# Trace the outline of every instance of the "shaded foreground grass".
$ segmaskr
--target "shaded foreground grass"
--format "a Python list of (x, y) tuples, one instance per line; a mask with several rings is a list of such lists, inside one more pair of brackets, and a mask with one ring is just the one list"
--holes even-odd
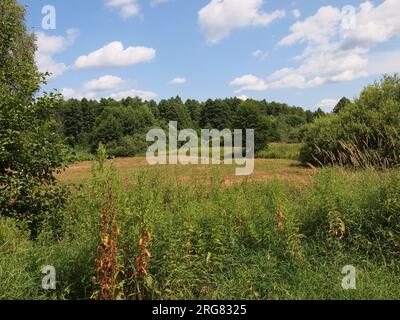
[[(163, 168), (139, 168), (133, 172), (108, 167), (93, 170), (94, 176), (75, 188), (68, 206), (62, 216), (49, 218), (43, 226), (41, 236), (33, 242), (22, 225), (10, 220), (0, 220), (0, 299), (90, 299), (100, 288), (95, 280), (99, 245), (105, 240), (101, 238), (100, 214), (107, 199), (107, 189), (112, 188), (119, 232), (118, 243), (118, 267), (122, 272), (118, 274), (119, 289), (127, 299), (281, 299), (400, 299), (400, 172), (379, 173), (370, 171), (351, 173), (333, 169), (321, 170), (306, 184), (288, 183), (277, 176), (264, 180), (242, 180), (232, 184), (226, 184), (226, 173), (215, 170), (195, 174), (185, 167), (166, 172)], [(144, 245), (139, 244), (144, 228), (151, 233), (152, 241), (146, 245), (151, 254), (146, 277), (137, 277), (137, 259)], [(57, 291), (47, 292), (40, 288), (42, 275), (39, 268), (43, 265), (53, 265), (57, 271)], [(344, 290), (341, 286), (343, 275), (341, 271), (345, 265), (353, 265), (357, 271), (357, 290)], [(269, 168), (277, 162), (262, 162)], [(186, 179), (180, 179), (182, 172)]]

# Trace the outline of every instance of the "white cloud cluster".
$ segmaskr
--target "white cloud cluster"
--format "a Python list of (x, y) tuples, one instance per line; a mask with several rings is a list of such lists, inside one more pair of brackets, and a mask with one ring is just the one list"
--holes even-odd
[(129, 89), (131, 90), (122, 91), (115, 93), (111, 94), (110, 97), (116, 100), (120, 100), (129, 97), (138, 97), (146, 101), (154, 99), (157, 97), (157, 94), (153, 92), (149, 91), (138, 90), (134, 89)]
[(198, 13), (198, 21), (199, 25), (209, 42), (213, 44), (217, 43), (228, 36), (232, 30), (250, 26), (266, 26), (275, 20), (285, 16), (285, 10), (279, 10), (269, 13), (262, 11), (263, 0), (211, 0), (209, 4), (202, 8)]
[[(344, 28), (344, 17), (340, 9), (330, 6), (322, 7), (314, 15), (292, 25), (290, 29), (291, 33), (279, 41), (279, 46), (291, 46), (297, 43), (305, 43), (306, 47), (302, 54), (294, 58), (300, 65), (296, 67), (287, 67), (277, 71), (265, 78), (260, 78), (253, 75), (246, 75), (233, 80), (230, 84), (238, 87), (238, 92), (247, 91), (263, 91), (268, 89), (285, 88), (298, 88), (303, 89), (317, 86), (332, 82), (350, 81), (354, 79), (386, 72), (400, 71), (400, 63), (391, 60), (391, 70), (387, 63), (378, 60), (389, 54), (384, 52), (377, 54), (371, 54), (370, 50), (373, 45), (385, 42), (396, 36), (400, 36), (400, 21), (397, 14), (400, 10), (400, 0), (387, 0), (375, 8), (369, 1), (362, 3), (355, 13), (353, 26)], [(389, 57), (394, 58), (391, 52)]]
[(140, 47), (129, 47), (124, 50), (123, 43), (116, 41), (108, 44), (100, 49), (83, 56), (78, 57), (75, 62), (74, 66), (79, 69), (104, 68), (121, 67), (125, 67), (144, 62), (154, 59), (156, 54), (156, 50), (152, 48)]
[(369, 48), (377, 44), (387, 42), (392, 38), (400, 35), (400, 20), (399, 16), (400, 8), (400, 1), (396, 0), (385, 0), (381, 5), (374, 7), (372, 3), (368, 1), (365, 2), (360, 5), (360, 9), (356, 16), (354, 28), (348, 28), (340, 30), (343, 38), (344, 38), (343, 47), (346, 48), (351, 48), (358, 47)]
[(179, 85), (184, 84), (188, 81), (184, 78), (180, 77), (176, 78), (175, 78), (170, 81), (169, 84), (174, 85)]
[(66, 99), (74, 98), (79, 99), (85, 98), (90, 99), (94, 99), (100, 97), (110, 97), (119, 100), (123, 98), (130, 97), (139, 97), (144, 100), (148, 100), (153, 99), (158, 95), (153, 92), (134, 89), (126, 89), (126, 86), (130, 84), (125, 80), (119, 77), (110, 75), (104, 75), (102, 77), (88, 81), (82, 85), (82, 90), (77, 90), (70, 88), (65, 88), (61, 90), (61, 93), (64, 97)]
[(239, 92), (246, 91), (265, 91), (268, 87), (268, 86), (265, 81), (253, 75), (249, 74), (235, 79), (229, 84), (232, 86), (237, 86), (241, 88), (237, 91)]
[(68, 29), (65, 36), (49, 36), (42, 32), (36, 32), (37, 46), (37, 50), (35, 55), (35, 59), (40, 72), (47, 72), (51, 73), (50, 79), (54, 78), (62, 74), (66, 71), (68, 67), (63, 63), (59, 63), (55, 61), (53, 57), (54, 55), (63, 51), (69, 46), (73, 44), (78, 35), (78, 30), (74, 29)]
[(137, 2), (137, 0), (105, 0), (107, 6), (120, 9), (119, 10), (119, 12), (122, 17), (126, 19), (127, 18), (138, 16), (140, 13), (140, 8)]
[(103, 76), (98, 79), (91, 80), (84, 84), (84, 88), (87, 90), (97, 92), (112, 90), (117, 88), (123, 84), (125, 82), (119, 77), (110, 75), (107, 75)]
[(96, 97), (97, 93), (95, 92), (86, 92), (82, 93), (74, 89), (70, 88), (63, 88), (60, 93), (62, 94), (65, 99), (72, 99), (72, 98), (80, 100), (84, 98), (91, 99), (97, 98)]
[(249, 96), (244, 95), (240, 95), (235, 97), (240, 100), (245, 101), (251, 98), (247, 97)]

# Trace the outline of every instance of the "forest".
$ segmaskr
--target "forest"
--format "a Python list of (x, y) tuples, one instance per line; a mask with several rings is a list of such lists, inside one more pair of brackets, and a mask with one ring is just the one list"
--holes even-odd
[(311, 123), (317, 118), (326, 115), (321, 109), (314, 111), (305, 110), (299, 107), (293, 107), (281, 103), (251, 100), (243, 101), (237, 98), (233, 98), (214, 100), (209, 99), (205, 102), (189, 99), (185, 102), (178, 96), (167, 100), (155, 101), (143, 101), (139, 98), (128, 98), (117, 101), (111, 98), (98, 101), (85, 99), (79, 100), (72, 99), (64, 101), (57, 105), (54, 111), (54, 116), (60, 124), (60, 133), (68, 142), (72, 149), (78, 150), (81, 156), (95, 153), (100, 142), (106, 145), (109, 155), (117, 157), (127, 157), (145, 153), (148, 146), (146, 142), (146, 133), (153, 128), (167, 129), (169, 121), (177, 121), (180, 129), (218, 129), (216, 130), (249, 128), (255, 130), (256, 151), (262, 151), (271, 142), (299, 143), (302, 139), (306, 125)]

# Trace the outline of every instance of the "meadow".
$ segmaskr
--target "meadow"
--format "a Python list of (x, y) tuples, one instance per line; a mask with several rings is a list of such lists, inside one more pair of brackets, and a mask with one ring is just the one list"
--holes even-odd
[[(158, 101), (137, 97), (138, 90), (127, 91), (135, 96), (117, 99), (102, 90), (88, 100), (78, 89), (79, 99), (54, 91), (46, 92), (46, 84), (52, 74), (38, 68), (38, 56), (53, 63), (52, 56), (39, 51), (45, 38), (70, 47), (62, 36), (49, 36), (35, 32), (26, 23), (26, 7), (15, 0), (0, 0), (0, 300), (51, 300), (244, 299), (264, 300), (333, 299), (400, 299), (400, 75), (386, 75), (363, 89), (359, 96), (351, 100), (344, 96), (329, 113), (312, 105), (300, 107), (272, 101), (233, 97), (200, 100), (161, 96)], [(219, 144), (228, 146), (226, 138), (235, 136), (235, 154), (252, 151), (256, 154), (254, 173), (249, 176), (237, 176), (236, 165), (167, 165), (149, 166), (144, 155), (151, 147), (147, 134), (155, 129), (167, 132), (172, 121), (180, 132), (186, 128), (199, 137), (204, 130), (220, 133)], [(160, 135), (157, 142), (168, 142), (172, 150), (187, 144), (188, 134), (177, 143), (174, 135)], [(88, 84), (115, 76), (106, 76), (81, 85), (85, 89)], [(333, 96), (340, 97), (343, 93), (338, 89)], [(203, 96), (200, 90), (192, 90), (193, 94)], [(202, 143), (196, 147), (207, 147), (207, 139)]]
[[(276, 159), (257, 159), (255, 173), (249, 178), (236, 178), (232, 166), (148, 166), (144, 157), (107, 160), (101, 158), (97, 161), (76, 163), (56, 178), (60, 184), (69, 185), (72, 190), (67, 206), (61, 215), (49, 217), (42, 226), (43, 231), (34, 243), (30, 240), (28, 231), (10, 220), (2, 219), (0, 225), (0, 299), (289, 299), (400, 299), (399, 233), (400, 185), (400, 172), (393, 170), (386, 172), (368, 170), (356, 172), (338, 168), (314, 169), (304, 167), (294, 160)], [(41, 289), (42, 265), (53, 265), (57, 273), (57, 290), (49, 291)], [(342, 268), (349, 265), (356, 267), (356, 290), (342, 289)]]

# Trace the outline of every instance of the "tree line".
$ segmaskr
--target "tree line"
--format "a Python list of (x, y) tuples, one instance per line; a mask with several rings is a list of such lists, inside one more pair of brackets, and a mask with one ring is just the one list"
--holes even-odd
[(200, 132), (200, 129), (254, 129), (256, 150), (263, 150), (269, 142), (281, 141), (288, 142), (301, 142), (303, 132), (306, 125), (312, 123), (316, 118), (326, 115), (321, 109), (314, 111), (306, 111), (299, 107), (290, 106), (283, 103), (260, 101), (250, 99), (245, 101), (235, 98), (209, 100), (202, 102), (192, 99), (184, 101), (178, 96), (170, 99), (164, 99), (159, 102), (153, 101), (144, 101), (137, 97), (133, 98), (129, 97), (118, 101), (111, 98), (96, 100), (80, 99), (70, 99), (59, 103), (55, 109), (55, 118), (60, 122), (60, 132), (67, 140), (69, 145), (74, 148), (79, 148), (93, 153), (100, 142), (105, 144), (110, 155), (117, 156), (133, 156), (145, 151), (147, 147), (146, 138), (146, 133), (153, 128), (161, 128), (167, 130), (169, 121), (178, 121), (178, 130), (190, 128)]

